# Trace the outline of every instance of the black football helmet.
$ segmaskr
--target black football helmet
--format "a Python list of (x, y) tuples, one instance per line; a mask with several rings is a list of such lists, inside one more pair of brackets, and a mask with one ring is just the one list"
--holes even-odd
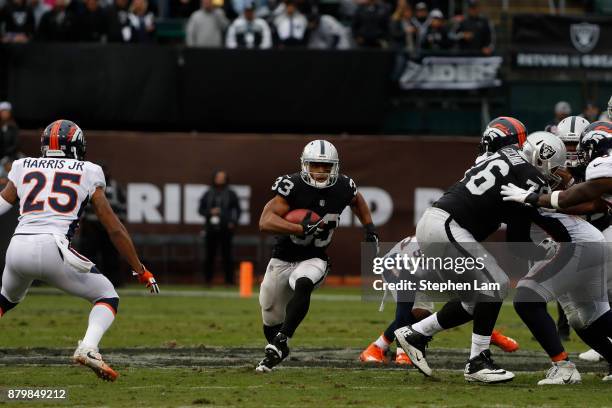
[(71, 158), (79, 160), (84, 160), (86, 149), (86, 143), (84, 134), (78, 125), (73, 122), (68, 120), (61, 119), (55, 121), (46, 127), (41, 136), (41, 153), (42, 157), (60, 157)]
[[(582, 133), (578, 147), (579, 157), (585, 165), (588, 165), (592, 160), (609, 154), (612, 149), (612, 124), (605, 122), (594, 122)], [(590, 131), (589, 128), (593, 128)]]
[(479, 150), (480, 154), (489, 153), (494, 153), (503, 147), (515, 144), (521, 148), (527, 137), (527, 130), (525, 125), (517, 119), (510, 117), (498, 117), (489, 123), (483, 133), (479, 146)]

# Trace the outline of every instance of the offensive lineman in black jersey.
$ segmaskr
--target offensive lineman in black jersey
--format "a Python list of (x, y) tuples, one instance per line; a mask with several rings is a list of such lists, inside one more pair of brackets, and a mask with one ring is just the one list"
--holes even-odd
[[(312, 291), (322, 283), (329, 269), (329, 264), (326, 249), (331, 242), (334, 230), (338, 225), (340, 214), (348, 205), (365, 229), (365, 241), (377, 244), (378, 239), (368, 206), (351, 178), (339, 173), (339, 161), (336, 149), (329, 141), (316, 140), (306, 144), (301, 157), (301, 172), (278, 177), (272, 187), (275, 196), (264, 206), (259, 223), (261, 231), (277, 234), (277, 240), (260, 289), (259, 299), (262, 312), (264, 334), (269, 344), (265, 348), (265, 356), (255, 369), (259, 372), (269, 372), (289, 355), (288, 341), (308, 312)], [(308, 209), (322, 218), (318, 221), (313, 221), (309, 212), (299, 224), (291, 223), (283, 218), (292, 209)]]
[(463, 375), (467, 381), (494, 383), (510, 381), (515, 375), (493, 364), (489, 348), (491, 334), (507, 290), (508, 278), (492, 256), (478, 242), (482, 241), (498, 229), (501, 223), (508, 224), (508, 241), (528, 241), (523, 237), (512, 236), (528, 228), (532, 220), (538, 217), (538, 212), (527, 207), (507, 206), (498, 194), (505, 180), (512, 180), (527, 188), (542, 190), (548, 187), (548, 183), (559, 178), (555, 173), (558, 166), (563, 164), (565, 159), (565, 146), (553, 135), (546, 132), (545, 137), (536, 140), (528, 138), (522, 150), (514, 146), (505, 147), (477, 164), (466, 172), (464, 178), (451, 187), (433, 206), (426, 211), (417, 226), (417, 239), (426, 257), (443, 257), (484, 259), (484, 269), (475, 269), (469, 276), (441, 272), (444, 279), (462, 282), (474, 277), (480, 282), (499, 283), (499, 290), (479, 290), (475, 292), (458, 294), (458, 300), (447, 302), (440, 311), (417, 323), (395, 330), (396, 337), (415, 365), (422, 373), (429, 376), (432, 372), (425, 358), (425, 348), (435, 333), (473, 321), (472, 346), (470, 356)]

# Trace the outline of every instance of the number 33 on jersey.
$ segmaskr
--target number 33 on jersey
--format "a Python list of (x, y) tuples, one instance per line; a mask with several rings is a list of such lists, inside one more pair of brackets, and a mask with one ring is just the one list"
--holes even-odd
[(105, 177), (101, 167), (91, 162), (65, 158), (25, 158), (14, 161), (8, 176), (9, 180), (15, 185), (19, 199), (20, 216), (16, 234), (37, 234), (44, 233), (64, 235), (71, 238), (76, 230), (80, 216), (92, 195), (98, 187), (105, 188)]

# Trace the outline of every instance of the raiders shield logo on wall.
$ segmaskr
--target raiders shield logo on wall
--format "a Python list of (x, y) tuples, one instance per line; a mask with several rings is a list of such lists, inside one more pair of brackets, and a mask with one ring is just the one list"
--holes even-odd
[(545, 160), (549, 159), (555, 155), (556, 151), (554, 148), (547, 144), (543, 144), (540, 149), (540, 159)]
[(599, 39), (600, 31), (599, 25), (584, 22), (577, 24), (570, 24), (570, 36), (573, 44), (577, 50), (583, 53), (587, 53), (594, 49)]

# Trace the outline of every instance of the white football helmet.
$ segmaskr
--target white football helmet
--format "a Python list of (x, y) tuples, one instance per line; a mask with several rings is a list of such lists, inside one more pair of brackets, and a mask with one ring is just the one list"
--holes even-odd
[(578, 154), (576, 151), (582, 133), (590, 123), (585, 118), (578, 116), (569, 116), (561, 121), (557, 126), (556, 134), (564, 143), (566, 147), (566, 160), (565, 167), (576, 167), (580, 165)]
[[(301, 176), (304, 182), (316, 188), (324, 188), (332, 186), (336, 183), (339, 175), (339, 160), (337, 151), (333, 144), (325, 140), (315, 140), (307, 144), (304, 148), (301, 157)], [(318, 181), (312, 177), (309, 167), (310, 163), (328, 163), (332, 164), (332, 168), (325, 181)]]
[(562, 181), (561, 177), (555, 174), (556, 170), (564, 166), (566, 159), (566, 150), (565, 145), (560, 138), (549, 132), (539, 131), (529, 135), (523, 146), (522, 151), (530, 163), (537, 168), (548, 181), (553, 188)]

